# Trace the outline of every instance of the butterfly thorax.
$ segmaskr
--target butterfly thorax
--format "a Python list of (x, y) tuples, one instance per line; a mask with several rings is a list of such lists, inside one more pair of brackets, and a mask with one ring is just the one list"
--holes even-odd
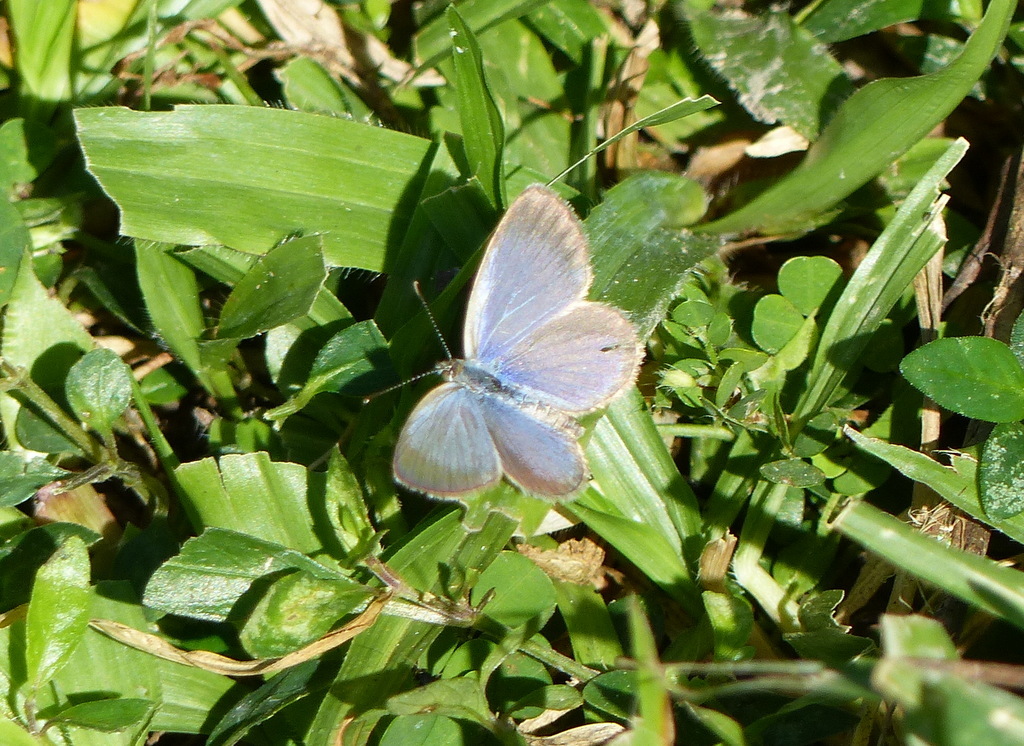
[(437, 370), (445, 379), (459, 384), (474, 392), (485, 394), (504, 394), (515, 398), (515, 392), (502, 384), (498, 378), (471, 361), (463, 359), (452, 358), (438, 364)]
[(437, 370), (444, 378), (480, 395), (501, 397), (513, 403), (520, 409), (531, 412), (533, 416), (553, 426), (566, 430), (574, 437), (578, 437), (582, 430), (576, 420), (566, 413), (541, 401), (516, 387), (503, 383), (494, 375), (472, 360), (452, 358), (437, 364)]

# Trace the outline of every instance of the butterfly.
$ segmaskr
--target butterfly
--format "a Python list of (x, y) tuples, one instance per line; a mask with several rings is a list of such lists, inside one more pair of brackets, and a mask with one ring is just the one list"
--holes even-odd
[(488, 242), (470, 294), (463, 330), (464, 359), (451, 358), (436, 366), (444, 380), (418, 403), (400, 431), (393, 457), (395, 481), (413, 490), (441, 497), (457, 496), (493, 486), (504, 476), (523, 491), (553, 499), (564, 498), (582, 487), (589, 475), (579, 438), (583, 431), (576, 418), (605, 406), (634, 382), (644, 353), (634, 328), (620, 309), (586, 299), (593, 279), (586, 240), (580, 221), (570, 207), (548, 188), (536, 184), (523, 191), (506, 212)]

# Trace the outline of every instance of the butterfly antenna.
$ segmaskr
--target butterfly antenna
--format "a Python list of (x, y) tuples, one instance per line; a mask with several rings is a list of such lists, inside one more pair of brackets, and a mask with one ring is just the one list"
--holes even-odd
[(404, 387), (409, 384), (436, 373), (436, 370), (428, 370), (379, 391), (369, 394), (363, 398), (363, 404), (367, 404), (377, 397)]
[[(452, 360), (453, 356), (442, 335), (438, 324), (422, 292), (418, 281), (413, 281), (413, 288), (427, 315), (433, 329), (448, 359)], [(363, 403), (367, 404), (379, 396), (404, 387), (423, 378), (437, 373), (436, 368), (424, 372), (381, 390), (370, 394), (363, 398)]]
[(414, 281), (412, 286), (426, 313), (433, 329), (448, 359), (452, 360), (453, 356), (441, 332), (438, 324), (431, 310), (429, 305), (422, 292), (418, 281)]

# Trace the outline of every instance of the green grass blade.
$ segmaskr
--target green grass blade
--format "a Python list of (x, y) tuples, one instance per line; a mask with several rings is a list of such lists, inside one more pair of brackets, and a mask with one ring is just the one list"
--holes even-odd
[(704, 226), (704, 230), (721, 233), (737, 233), (755, 230), (782, 232), (801, 228), (818, 214), (834, 206), (891, 164), (943, 120), (972, 88), (999, 49), (1016, 5), (1009, 0), (993, 0), (982, 22), (971, 36), (957, 59), (939, 72), (914, 78), (887, 78), (872, 82), (849, 98), (841, 107), (797, 168), (742, 208)]
[(601, 152), (622, 139), (642, 129), (675, 121), (719, 105), (719, 102), (712, 97), (706, 95), (696, 99), (683, 99), (660, 110), (638, 120), (602, 142), (585, 155), (548, 182), (549, 185), (560, 180), (586, 160)]
[(966, 141), (958, 140), (938, 159), (904, 201), (893, 220), (881, 234), (847, 285), (832, 311), (822, 332), (809, 377), (811, 383), (793, 412), (798, 422), (814, 416), (831, 400), (847, 372), (856, 368), (860, 356), (876, 330), (920, 270), (945, 241), (936, 195), (944, 178), (961, 159), (967, 148)]
[(847, 426), (844, 431), (857, 447), (890, 464), (906, 477), (928, 486), (952, 504), (969, 515), (997, 529), (1018, 542), (1024, 543), (1024, 515), (1019, 514), (1009, 518), (995, 518), (986, 514), (980, 500), (977, 477), (977, 463), (972, 457), (961, 455), (955, 457), (955, 468), (945, 466), (926, 455), (908, 448), (866, 436)]
[(44, 2), (36, 0), (12, 0), (8, 4), (11, 24), (16, 44), (15, 64), (21, 79), (22, 112), (28, 118), (47, 120), (57, 104), (68, 99), (71, 93), (71, 56), (75, 33), (76, 3), (72, 0), (55, 0)]
[(454, 7), (450, 6), (446, 12), (450, 29), (459, 113), (466, 153), (472, 175), (478, 178), (493, 205), (500, 208), (505, 202), (503, 191), (503, 155), (505, 134), (502, 119), (488, 85), (484, 70), (481, 50), (474, 36)]
[(398, 249), (415, 203), (430, 142), (417, 137), (336, 118), (280, 109), (231, 106), (179, 106), (174, 112), (142, 113), (119, 108), (84, 109), (76, 112), (78, 133), (90, 170), (122, 211), (121, 233), (135, 237), (190, 245), (224, 244), (245, 251), (262, 254), (292, 234), (323, 234), (325, 261), (331, 266), (348, 266), (380, 271), (389, 264), (389, 253)]
[(831, 527), (902, 570), (927, 581), (970, 604), (1024, 629), (1024, 594), (1021, 571), (1002, 566), (987, 558), (956, 549), (916, 530), (907, 524), (865, 502), (849, 501), (831, 522)]

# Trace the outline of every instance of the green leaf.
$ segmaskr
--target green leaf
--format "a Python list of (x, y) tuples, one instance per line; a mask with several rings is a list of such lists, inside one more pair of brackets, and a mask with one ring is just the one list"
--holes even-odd
[(807, 8), (811, 12), (802, 23), (803, 27), (823, 43), (836, 43), (904, 22), (922, 19), (949, 20), (951, 16), (957, 15), (975, 23), (979, 17), (965, 12), (967, 3), (933, 2), (929, 0), (901, 0), (897, 2), (882, 1), (865, 3), (861, 0), (830, 0)]
[(838, 667), (855, 657), (871, 650), (874, 646), (871, 640), (850, 634), (850, 627), (838, 623), (833, 616), (836, 608), (843, 598), (845, 592), (838, 590), (830, 590), (817, 593), (809, 594), (801, 603), (799, 609), (799, 618), (801, 631), (786, 633), (783, 638), (804, 658), (824, 661), (832, 666)]
[(808, 378), (810, 382), (793, 411), (798, 423), (815, 416), (836, 397), (842, 381), (857, 364), (872, 336), (912, 282), (915, 276), (945, 240), (944, 228), (937, 213), (940, 205), (935, 203), (939, 184), (965, 153), (967, 144), (961, 140), (956, 142), (940, 157), (899, 208), (895, 217), (877, 239), (836, 302), (821, 333)]
[(749, 637), (754, 625), (753, 611), (751, 605), (745, 598), (724, 592), (703, 591), (702, 598), (708, 621), (714, 633), (714, 652), (715, 660), (738, 660), (747, 657), (749, 653)]
[(466, 719), (490, 726), (492, 718), (490, 709), (479, 682), (475, 677), (465, 677), (435, 681), (413, 690), (397, 694), (388, 699), (387, 708), (392, 714), (401, 715), (437, 714), (460, 719)]
[(298, 649), (326, 634), (341, 618), (358, 610), (375, 594), (374, 590), (340, 576), (328, 578), (316, 577), (300, 571), (286, 574), (271, 581), (242, 626), (238, 637), (248, 653), (257, 658), (281, 656)]
[(86, 633), (90, 610), (89, 582), (90, 568), (88, 553), (84, 542), (79, 537), (71, 537), (63, 543), (37, 572), (27, 613), (25, 654), (28, 678), (35, 689), (47, 684), (68, 661)]
[(4, 189), (10, 190), (34, 181), (52, 162), (57, 149), (56, 136), (50, 128), (37, 121), (27, 128), (24, 119), (11, 119), (0, 125), (0, 190)]
[(820, 469), (799, 458), (792, 458), (768, 463), (761, 466), (759, 471), (762, 477), (771, 482), (788, 486), (805, 488), (819, 485), (825, 482), (825, 476)]
[(548, 685), (533, 690), (510, 706), (507, 711), (517, 717), (530, 717), (530, 712), (538, 714), (550, 710), (566, 712), (583, 705), (583, 697), (574, 687), (566, 685)]
[(109, 440), (113, 437), (112, 427), (131, 401), (132, 389), (132, 374), (128, 367), (114, 351), (104, 348), (99, 348), (90, 351), (77, 362), (68, 373), (65, 392), (69, 403), (78, 418)]
[(119, 698), (89, 701), (74, 705), (61, 710), (55, 715), (47, 718), (47, 725), (70, 725), (106, 733), (120, 732), (138, 725), (151, 716), (155, 706), (151, 700), (136, 698)]
[(560, 614), (565, 623), (572, 646), (574, 658), (582, 664), (603, 669), (613, 668), (616, 660), (624, 654), (605, 602), (598, 591), (591, 585), (581, 585), (571, 581), (556, 581), (554, 583)]
[(314, 677), (318, 668), (319, 661), (307, 661), (283, 672), (249, 693), (224, 715), (211, 732), (207, 741), (207, 746), (233, 746), (248, 734), (253, 727), (266, 720), (288, 705), (310, 695), (316, 683)]
[[(50, 295), (36, 277), (31, 261), (21, 263), (4, 320), (2, 335), (2, 353), (6, 362), (29, 371), (34, 381), (51, 394), (62, 390), (68, 371), (84, 352), (93, 348), (93, 339), (60, 301)], [(4, 419), (9, 435), (13, 418), (9, 418), (9, 399), (3, 406)]]
[(285, 96), (292, 107), (307, 112), (332, 114), (336, 116), (349, 116), (359, 121), (369, 121), (372, 113), (356, 94), (343, 83), (335, 78), (318, 62), (308, 57), (295, 57), (276, 71), (276, 75), (283, 85)]
[(44, 743), (49, 743), (36, 738), (27, 732), (24, 727), (0, 715), (0, 741), (7, 746), (44, 746)]
[(493, 588), (495, 595), (483, 609), (483, 613), (490, 618), (508, 627), (514, 628), (532, 623), (537, 630), (550, 618), (556, 603), (555, 593), (551, 580), (539, 567), (526, 557), (518, 553), (505, 551), (500, 553), (481, 575), (473, 590), (471, 602), (475, 605), (480, 603), (485, 593)]
[(981, 502), (987, 514), (995, 518), (1003, 519), (1010, 518), (1024, 511), (1024, 427), (1018, 422), (998, 424), (982, 445), (978, 473)]
[(859, 448), (890, 464), (904, 475), (933, 489), (946, 500), (969, 515), (996, 528), (1019, 542), (1024, 542), (1024, 514), (1018, 514), (1008, 519), (997, 518), (990, 515), (981, 506), (976, 469), (977, 462), (969, 456), (959, 454), (953, 455), (954, 467), (944, 466), (925, 454), (919, 453), (903, 446), (893, 445), (881, 440), (867, 437), (848, 427), (844, 431)]
[(311, 236), (283, 242), (259, 258), (235, 286), (223, 306), (217, 329), (217, 337), (223, 339), (243, 339), (255, 336), (305, 315), (309, 312), (327, 276), (321, 252), (321, 236)]
[(332, 336), (318, 352), (303, 388), (285, 404), (267, 411), (264, 416), (271, 421), (280, 421), (302, 409), (319, 393), (329, 391), (354, 396), (364, 396), (389, 387), (398, 381), (391, 364), (386, 341), (371, 319), (351, 325)]
[(883, 652), (886, 657), (899, 658), (924, 658), (938, 660), (956, 660), (958, 656), (956, 646), (938, 620), (916, 615), (906, 615), (886, 614), (881, 617), (880, 630), (880, 640)]
[(0, 451), (0, 508), (16, 505), (32, 497), (41, 487), (70, 475), (70, 472), (52, 465), (47, 460), (17, 451)]
[(681, 229), (690, 217), (687, 205), (691, 204), (694, 193), (694, 182), (676, 175), (662, 172), (642, 172), (625, 179), (607, 192), (602, 203), (595, 207), (583, 225), (589, 240), (594, 276), (590, 297), (612, 304), (625, 311), (636, 326), (641, 339), (646, 339), (664, 317), (669, 305), (693, 268), (716, 251), (721, 244), (717, 238), (695, 235)]
[(380, 738), (380, 746), (439, 746), (443, 744), (454, 746), (462, 746), (469, 743), (465, 738), (462, 727), (451, 718), (439, 715), (423, 714), (425, 715), (404, 715), (394, 718)]
[(331, 523), (342, 549), (348, 567), (361, 560), (379, 546), (380, 536), (375, 529), (369, 516), (367, 503), (360, 483), (348, 462), (336, 448), (331, 453), (327, 468), (326, 487), (327, 503), (337, 505), (337, 511), (329, 511), (327, 518)]
[(410, 218), (430, 143), (418, 137), (331, 117), (273, 108), (230, 106), (179, 106), (172, 112), (147, 113), (118, 108), (79, 109), (75, 113), (79, 136), (91, 172), (122, 210), (121, 232), (132, 237), (192, 245), (223, 244), (248, 252), (263, 253), (294, 233), (322, 234), (325, 261), (332, 266), (354, 266), (377, 271), (384, 270), (388, 253), (396, 250)]
[(852, 86), (839, 63), (805, 31), (795, 24), (786, 9), (776, 8), (750, 15), (738, 8), (689, 13), (690, 27), (695, 42), (708, 64), (728, 81), (743, 106), (755, 119), (769, 124), (780, 123), (788, 125), (810, 140), (815, 140), (823, 124), (841, 101), (852, 92)]
[[(226, 677), (160, 659), (102, 635), (90, 632), (86, 634), (68, 664), (59, 671), (52, 685), (43, 687), (38, 694), (40, 707), (47, 710), (64, 708), (70, 704), (80, 703), (84, 694), (89, 693), (132, 699), (142, 693), (160, 705), (149, 724), (144, 726), (146, 731), (170, 731), (197, 733), (207, 730), (212, 717), (232, 705), (246, 690)], [(113, 620), (138, 629), (146, 629), (151, 622), (140, 605), (136, 594), (126, 582), (105, 582), (90, 590), (91, 612), (93, 617)], [(129, 746), (138, 742), (128, 736), (95, 735), (92, 739), (81, 729), (75, 732), (74, 744), (85, 746)], [(9, 646), (12, 636), (0, 630), (0, 664), (8, 670), (11, 656), (21, 656)], [(72, 693), (73, 703), (62, 693)]]
[(777, 353), (785, 347), (787, 343), (795, 337), (804, 324), (804, 316), (788, 299), (780, 295), (770, 294), (760, 299), (754, 309), (754, 314), (751, 330), (752, 337), (760, 348), (771, 354)]
[(957, 59), (939, 72), (914, 78), (890, 78), (874, 81), (856, 92), (841, 106), (799, 166), (742, 208), (704, 226), (704, 230), (720, 233), (736, 233), (759, 230), (769, 233), (803, 229), (821, 213), (833, 207), (888, 166), (921, 139), (949, 114), (969, 92), (999, 49), (1016, 5), (1012, 0), (994, 0)]
[(71, 94), (71, 56), (75, 33), (75, 0), (55, 0), (51, 2), (39, 3), (34, 0), (12, 0), (9, 5), (9, 17), (17, 49), (15, 60), (21, 86), (22, 109), (27, 118), (47, 120), (57, 104), (68, 99)]
[(206, 527), (220, 527), (242, 532), (304, 552), (313, 553), (322, 549), (324, 540), (317, 535), (327, 529), (322, 522), (313, 518), (312, 509), (320, 516), (322, 510), (329, 510), (333, 507), (324, 501), (324, 474), (311, 471), (299, 464), (272, 461), (266, 452), (227, 454), (216, 460), (211, 457), (181, 465), (175, 472), (184, 506), (198, 531)]
[(211, 621), (225, 621), (241, 595), (249, 590), (255, 580), (266, 575), (291, 570), (299, 570), (314, 578), (330, 581), (341, 577), (303, 554), (277, 544), (243, 534), (216, 528), (212, 528), (185, 543), (180, 553), (160, 566), (147, 583), (144, 602), (146, 606), (166, 612)]
[(626, 721), (633, 714), (637, 685), (637, 672), (628, 670), (613, 670), (613, 671), (599, 675), (586, 684), (583, 691), (585, 701), (589, 706), (618, 720)]
[(788, 260), (779, 270), (777, 281), (780, 294), (789, 301), (805, 316), (811, 315), (834, 293), (838, 291), (842, 282), (842, 268), (832, 259), (822, 256), (799, 256)]
[(492, 204), (498, 207), (504, 204), (503, 154), (505, 137), (502, 119), (488, 85), (484, 71), (481, 50), (472, 32), (454, 6), (450, 5), (445, 13), (450, 30), (455, 77), (454, 82), (458, 96), (458, 107), (463, 137), (471, 175), (479, 179)]
[(1002, 566), (992, 560), (954, 548), (920, 532), (896, 518), (865, 502), (851, 500), (843, 506), (830, 524), (833, 528), (900, 569), (929, 582), (972, 605), (1024, 629), (1024, 598), (1018, 570)]
[[(498, 514), (491, 514), (480, 532), (468, 532), (457, 510), (449, 506), (434, 511), (412, 532), (404, 537), (402, 543), (387, 560), (389, 569), (415, 588), (432, 592), (461, 593), (459, 579), (475, 574), (487, 566), (511, 537), (516, 526), (515, 522)], [(368, 630), (353, 640), (334, 686), (345, 693), (343, 701), (329, 697), (320, 711), (331, 729), (348, 713), (364, 711), (377, 706), (396, 692), (413, 687), (411, 673), (425, 648), (439, 633), (439, 628), (426, 623), (393, 617), (382, 617)], [(479, 685), (474, 683), (472, 696), (476, 699)]]
[(20, 274), (19, 268), (26, 251), (33, 249), (32, 239), (24, 220), (17, 208), (6, 199), (0, 199), (0, 306), (6, 305), (11, 298), (15, 283)]
[(206, 387), (210, 389), (205, 367), (201, 359), (198, 342), (205, 334), (205, 323), (195, 274), (189, 267), (170, 253), (169, 247), (142, 241), (135, 241), (136, 269), (139, 283), (150, 321), (162, 340), (181, 361), (185, 363)]
[(1024, 419), (1024, 370), (1011, 351), (1004, 343), (985, 337), (941, 338), (912, 352), (905, 358), (900, 367), (901, 372), (914, 386), (944, 408), (972, 418), (993, 422), (1002, 423)]
[[(632, 520), (640, 519), (645, 531), (660, 535), (667, 545), (679, 551), (684, 539), (699, 533), (700, 519), (695, 496), (689, 488), (680, 482), (676, 465), (648, 413), (644, 410), (641, 397), (635, 391), (620, 397), (611, 404), (592, 432), (587, 448), (587, 458), (596, 482), (601, 486), (602, 498), (594, 492), (585, 493), (574, 505), (584, 505)], [(606, 495), (615, 495), (615, 500), (609, 500)]]
[[(477, 668), (491, 673), (486, 686), (486, 694), (492, 710), (515, 717), (529, 718), (541, 715), (543, 710), (536, 706), (522, 711), (520, 703), (528, 699), (544, 696), (540, 693), (552, 685), (551, 675), (543, 663), (520, 652), (510, 654), (496, 647)], [(475, 676), (476, 672), (471, 672), (466, 676)], [(547, 641), (542, 639), (542, 644), (547, 646)], [(493, 666), (498, 659), (501, 664)]]

